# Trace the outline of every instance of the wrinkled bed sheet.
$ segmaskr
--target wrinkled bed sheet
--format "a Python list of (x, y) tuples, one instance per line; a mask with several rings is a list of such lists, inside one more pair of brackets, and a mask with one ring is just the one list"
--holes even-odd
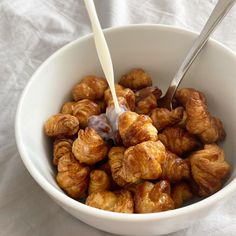
[[(49, 198), (46, 194), (31, 177), (24, 166), (18, 153), (14, 136), (14, 121), (17, 104), (23, 89), (33, 73), (45, 59), (62, 46), (78, 38), (91, 32), (89, 20), (82, 0), (0, 0), (0, 134), (0, 236), (36, 236), (41, 235), (48, 236), (87, 235), (91, 236), (110, 235), (84, 224), (68, 214)], [(99, 17), (103, 28), (127, 24), (148, 23), (156, 23), (174, 25), (199, 32), (217, 1), (214, 0), (95, 0)], [(170, 235), (174, 236), (190, 236), (205, 235), (209, 236), (236, 235), (236, 194), (218, 206), (216, 211), (198, 222), (190, 228)], [(236, 7), (234, 7), (215, 33), (213, 37), (232, 49), (236, 52)]]

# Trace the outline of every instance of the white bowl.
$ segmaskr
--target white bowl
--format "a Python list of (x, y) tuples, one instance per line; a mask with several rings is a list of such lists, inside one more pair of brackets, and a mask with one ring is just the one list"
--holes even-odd
[[(116, 234), (131, 235), (153, 235), (169, 233), (188, 227), (197, 220), (207, 215), (219, 204), (220, 200), (224, 199), (236, 189), (236, 162), (234, 156), (236, 152), (236, 128), (235, 124), (236, 110), (234, 103), (236, 99), (235, 89), (236, 77), (236, 54), (214, 40), (210, 40), (185, 77), (181, 87), (193, 87), (202, 91), (207, 95), (210, 111), (223, 120), (228, 137), (223, 145), (226, 153), (226, 159), (232, 167), (231, 177), (222, 189), (213, 195), (201, 201), (182, 208), (166, 212), (146, 214), (129, 214), (115, 213), (92, 208), (70, 198), (57, 186), (54, 169), (51, 162), (51, 147), (50, 143), (43, 133), (43, 125), (46, 119), (53, 114), (58, 112), (63, 102), (69, 100), (72, 87), (84, 76), (90, 74), (103, 75), (96, 53), (92, 36), (90, 35), (79, 39), (67, 45), (54, 54), (42, 64), (32, 77), (24, 91), (18, 107), (16, 119), (16, 137), (18, 148), (24, 163), (30, 173), (42, 188), (63, 208), (68, 212), (85, 223), (102, 230)], [(155, 82), (164, 92), (196, 36), (194, 33), (171, 27), (156, 25), (133, 25), (105, 30), (106, 38), (108, 42), (112, 57), (115, 71), (115, 75), (117, 79), (131, 68), (140, 67), (148, 71)]]

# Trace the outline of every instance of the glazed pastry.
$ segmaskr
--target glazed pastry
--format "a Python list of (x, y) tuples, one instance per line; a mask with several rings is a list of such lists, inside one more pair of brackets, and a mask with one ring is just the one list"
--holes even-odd
[(88, 122), (88, 118), (93, 115), (98, 115), (100, 114), (100, 110), (99, 106), (95, 103), (87, 99), (85, 99), (78, 101), (73, 107), (73, 115), (78, 118), (78, 119), (80, 123), (81, 128), (85, 128), (87, 126)]
[(130, 192), (126, 190), (121, 190), (113, 192), (109, 191), (105, 191), (95, 192), (89, 195), (86, 200), (86, 205), (100, 209), (110, 211), (124, 213), (133, 213), (134, 209), (134, 205), (132, 196)]
[(108, 155), (109, 159), (109, 167), (110, 165), (113, 180), (120, 186), (124, 186), (129, 184), (128, 182), (119, 175), (123, 167), (124, 157), (125, 148), (123, 147), (112, 147), (110, 150)]
[(67, 114), (63, 114), (59, 113), (50, 117), (45, 123), (44, 126), (44, 131), (46, 135), (50, 137), (65, 136), (72, 136), (78, 132), (79, 128), (79, 121), (77, 118), (77, 117)]
[(74, 141), (72, 148), (72, 151), (76, 158), (78, 160), (82, 163), (85, 163), (89, 165), (95, 164), (105, 158), (106, 158), (108, 151), (108, 147), (104, 140), (100, 137), (94, 129), (90, 128), (86, 128), (85, 130), (80, 130), (78, 134), (78, 138)]
[[(123, 86), (116, 84), (115, 85), (115, 89), (118, 101), (119, 101), (121, 105), (125, 105), (125, 107), (129, 110), (134, 110), (135, 106), (135, 95), (133, 91), (131, 89), (125, 88)], [(113, 105), (113, 101), (111, 92), (109, 88), (104, 92), (104, 99), (107, 105), (108, 106), (109, 106)], [(120, 99), (119, 97), (123, 97), (124, 99)], [(124, 101), (125, 98), (126, 102)]]
[(56, 178), (58, 184), (69, 196), (73, 198), (78, 199), (85, 196), (88, 187), (89, 175), (90, 170), (89, 167), (85, 165), (78, 162), (74, 157), (72, 153), (67, 153), (58, 160), (58, 172)]
[(84, 99), (88, 99), (93, 101), (95, 100), (102, 99), (104, 94), (104, 92), (108, 87), (107, 81), (103, 78), (101, 78), (94, 76), (90, 75), (92, 76), (87, 76), (82, 79), (73, 89), (72, 94), (74, 100), (77, 101)]
[(90, 178), (88, 192), (90, 194), (94, 192), (102, 191), (111, 189), (110, 188), (110, 179), (106, 172), (102, 171), (104, 170), (99, 170), (95, 169), (97, 170), (92, 170), (90, 173)]
[(128, 111), (126, 111), (119, 116), (119, 124), (118, 122), (119, 133), (123, 142), (124, 146), (129, 147), (129, 146), (133, 146), (144, 141), (148, 141), (148, 140), (152, 141), (156, 141), (157, 139), (157, 132), (156, 128), (152, 125), (152, 121), (149, 116), (143, 115), (139, 115), (136, 113)]
[(182, 207), (183, 203), (188, 201), (192, 199), (194, 195), (189, 185), (190, 184), (188, 184), (184, 182), (182, 182), (175, 184), (172, 188), (171, 192), (171, 196), (174, 202), (175, 208), (178, 208)]
[(200, 147), (200, 143), (193, 135), (189, 134), (186, 130), (179, 127), (169, 127), (171, 128), (167, 128), (160, 134), (158, 136), (160, 140), (165, 146), (167, 149), (179, 156), (183, 156), (183, 155), (192, 151), (195, 150)]
[(230, 168), (229, 164), (225, 161), (224, 156), (224, 151), (220, 147), (215, 144), (204, 145), (204, 149), (195, 152), (190, 155), (189, 159), (190, 159), (192, 175), (194, 180), (197, 184), (199, 188), (198, 194), (205, 197), (210, 195), (218, 191), (222, 187), (224, 180), (228, 177), (230, 172)]
[(56, 165), (57, 165), (60, 158), (64, 155), (72, 152), (72, 146), (73, 140), (64, 138), (58, 138), (54, 141), (53, 146), (53, 164)]
[(161, 90), (156, 87), (147, 87), (145, 88), (144, 88), (135, 92), (135, 104), (136, 102), (135, 112), (139, 114), (149, 114), (153, 109), (157, 107), (157, 101), (160, 97), (162, 93)]
[[(156, 179), (161, 177), (162, 171), (161, 165), (164, 161), (166, 157), (166, 151), (164, 145), (159, 141), (155, 142), (151, 141), (147, 141), (128, 148), (124, 153), (124, 158), (121, 150), (114, 150), (118, 153), (114, 154), (117, 158), (116, 160), (114, 156), (113, 159), (110, 152), (109, 157), (109, 162), (112, 170), (113, 176), (115, 175), (115, 182), (119, 177), (119, 180), (123, 180), (128, 183), (136, 183), (143, 179)], [(114, 166), (116, 162), (116, 170), (114, 173)], [(124, 185), (118, 182), (116, 182), (120, 185)], [(114, 160), (112, 164), (112, 159)]]
[(77, 102), (67, 102), (63, 104), (61, 111), (62, 114), (68, 114), (73, 115), (73, 108), (76, 103)]
[(178, 182), (183, 179), (189, 179), (190, 177), (190, 165), (188, 161), (180, 158), (176, 155), (175, 154), (170, 152), (171, 151), (167, 151), (165, 160), (164, 161), (162, 164), (162, 174), (161, 178), (167, 180), (172, 183)]
[(154, 125), (157, 129), (159, 131), (160, 131), (168, 127), (172, 126), (181, 122), (184, 114), (184, 108), (182, 107), (178, 107), (172, 110), (171, 111), (165, 108), (157, 108), (153, 110), (152, 109), (151, 116), (150, 116), (152, 120)]
[(189, 99), (186, 104), (186, 112), (187, 114), (186, 129), (192, 134), (198, 135), (202, 142), (207, 144), (208, 143), (215, 143), (215, 142), (224, 140), (224, 139), (226, 135), (223, 126), (222, 122), (217, 118), (211, 116), (208, 110), (206, 105), (203, 101), (198, 93), (193, 93)]
[(187, 102), (192, 96), (192, 95), (196, 93), (198, 94), (200, 99), (206, 104), (206, 98), (204, 94), (199, 91), (196, 90), (192, 88), (184, 88), (177, 90), (177, 91), (175, 95), (175, 98), (178, 102), (179, 103), (183, 106), (185, 107)]
[(134, 69), (132, 70), (126, 74), (122, 76), (119, 82), (119, 84), (120, 84), (125, 87), (130, 89), (135, 90), (141, 89), (152, 85), (152, 82), (150, 76), (142, 69)]
[(138, 213), (149, 213), (165, 211), (169, 210), (174, 209), (174, 203), (171, 197), (170, 198), (170, 193), (171, 189), (169, 184), (168, 181), (163, 180), (159, 182), (155, 184), (154, 184), (150, 182), (145, 182), (139, 185), (136, 190), (134, 197), (135, 207), (135, 212)]

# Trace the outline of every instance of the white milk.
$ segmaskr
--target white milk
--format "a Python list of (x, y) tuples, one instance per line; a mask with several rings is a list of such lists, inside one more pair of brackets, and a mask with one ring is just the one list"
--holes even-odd
[(112, 125), (114, 130), (118, 130), (118, 119), (119, 115), (124, 111), (120, 108), (117, 98), (115, 90), (114, 81), (114, 75), (112, 62), (108, 47), (102, 30), (100, 24), (99, 20), (97, 16), (96, 9), (94, 5), (94, 2), (90, 0), (84, 0), (88, 13), (91, 23), (94, 35), (94, 39), (98, 56), (107, 81), (109, 85), (114, 103), (114, 108), (112, 112), (111, 108), (107, 115), (107, 117)]

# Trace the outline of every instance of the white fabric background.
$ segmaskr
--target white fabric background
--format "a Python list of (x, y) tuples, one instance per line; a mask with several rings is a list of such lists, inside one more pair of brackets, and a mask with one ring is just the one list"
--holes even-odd
[[(5, 236), (56, 235), (54, 236), (81, 235), (99, 236), (109, 234), (99, 231), (79, 221), (68, 214), (52, 201), (31, 177), (23, 165), (17, 150), (14, 135), (14, 120), (16, 108), (22, 91), (32, 74), (45, 59), (59, 48), (71, 41), (91, 32), (87, 14), (82, 0), (0, 0), (0, 134), (0, 235)], [(195, 31), (200, 31), (217, 0), (99, 0), (95, 0), (99, 17), (103, 28), (120, 25), (139, 23), (157, 23), (175, 25)], [(193, 227), (170, 235), (174, 236), (194, 236), (198, 235), (219, 236), (223, 235), (230, 236), (236, 235), (236, 193), (224, 203), (212, 214), (196, 223)], [(235, 6), (214, 34), (215, 38), (236, 51), (236, 8)]]

